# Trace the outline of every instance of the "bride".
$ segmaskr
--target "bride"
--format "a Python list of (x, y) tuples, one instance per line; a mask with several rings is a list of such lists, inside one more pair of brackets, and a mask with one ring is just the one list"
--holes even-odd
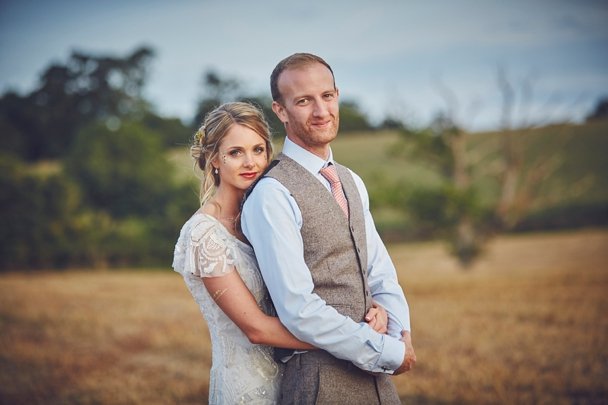
[[(191, 150), (197, 165), (204, 173), (200, 194), (201, 207), (183, 226), (175, 247), (173, 269), (182, 275), (189, 290), (204, 316), (209, 329), (212, 345), (212, 362), (209, 387), (209, 404), (259, 403), (264, 404), (277, 403), (281, 374), (280, 365), (273, 360), (273, 347), (303, 350), (315, 349), (293, 336), (272, 313), (272, 305), (257, 265), (253, 250), (242, 234), (239, 226), (240, 204), (245, 191), (263, 172), (272, 157), (272, 147), (269, 128), (261, 111), (250, 103), (234, 102), (221, 105), (207, 115), (201, 128), (196, 132)], [(386, 333), (387, 316), (383, 308), (375, 304), (367, 314), (366, 320), (370, 326), (381, 333)]]

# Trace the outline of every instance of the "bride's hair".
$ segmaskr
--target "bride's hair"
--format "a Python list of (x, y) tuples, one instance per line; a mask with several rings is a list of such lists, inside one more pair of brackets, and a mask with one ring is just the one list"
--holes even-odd
[(249, 102), (231, 102), (223, 104), (211, 111), (206, 115), (203, 123), (194, 136), (192, 145), (190, 149), (196, 165), (203, 171), (200, 193), (200, 200), (201, 206), (212, 196), (220, 182), (220, 176), (215, 172), (212, 162), (218, 157), (220, 144), (234, 124), (242, 125), (254, 131), (265, 140), (267, 158), (270, 162), (272, 155), (272, 146), (269, 126), (261, 110)]

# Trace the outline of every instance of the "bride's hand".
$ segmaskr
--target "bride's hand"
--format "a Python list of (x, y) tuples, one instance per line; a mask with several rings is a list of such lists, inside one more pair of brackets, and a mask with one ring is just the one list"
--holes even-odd
[(372, 307), (368, 311), (365, 317), (365, 319), (368, 325), (377, 332), (381, 334), (385, 334), (387, 332), (388, 318), (387, 312), (384, 308), (374, 301), (372, 301)]

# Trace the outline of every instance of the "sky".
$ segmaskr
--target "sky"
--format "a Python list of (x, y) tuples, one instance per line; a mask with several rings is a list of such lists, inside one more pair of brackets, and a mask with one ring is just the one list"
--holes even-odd
[(510, 125), (539, 124), (558, 121), (582, 121), (601, 97), (608, 97), (608, 1), (582, 0), (436, 0), (418, 1), (396, 0), (313, 0), (294, 2), (285, 0), (249, 1), (244, 0), (212, 1), (59, 0), (44, 2), (29, 0), (0, 0), (0, 92), (11, 90), (26, 93), (34, 89), (42, 72), (52, 62), (65, 63), (74, 50), (97, 55), (125, 56), (141, 45), (151, 46), (157, 54), (151, 63), (145, 94), (161, 115), (181, 117), (186, 122), (192, 119), (198, 101), (203, 94), (202, 79), (204, 72), (213, 69), (223, 77), (238, 79), (248, 93), (269, 95), (269, 75), (278, 61), (295, 52), (311, 52), (323, 57), (333, 68), (342, 99), (354, 100), (375, 124), (390, 114), (415, 126), (424, 126), (440, 111), (449, 111), (458, 124), (470, 130), (494, 129), (500, 125), (503, 101), (497, 78), (500, 69), (515, 92)]

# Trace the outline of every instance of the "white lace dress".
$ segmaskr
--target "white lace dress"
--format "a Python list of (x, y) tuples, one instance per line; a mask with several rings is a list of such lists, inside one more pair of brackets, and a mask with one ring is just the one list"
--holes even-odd
[(210, 296), (200, 277), (221, 277), (236, 269), (263, 311), (267, 313), (271, 310), (268, 294), (259, 271), (252, 248), (231, 235), (215, 218), (203, 213), (197, 213), (184, 224), (175, 248), (173, 266), (174, 270), (182, 275), (190, 292), (199, 306), (207, 323), (212, 343), (212, 365), (210, 374), (209, 397), (209, 404), (273, 404), (277, 402), (281, 373), (280, 366), (272, 359), (272, 347), (251, 344), (247, 337), (224, 313), (216, 304)]

